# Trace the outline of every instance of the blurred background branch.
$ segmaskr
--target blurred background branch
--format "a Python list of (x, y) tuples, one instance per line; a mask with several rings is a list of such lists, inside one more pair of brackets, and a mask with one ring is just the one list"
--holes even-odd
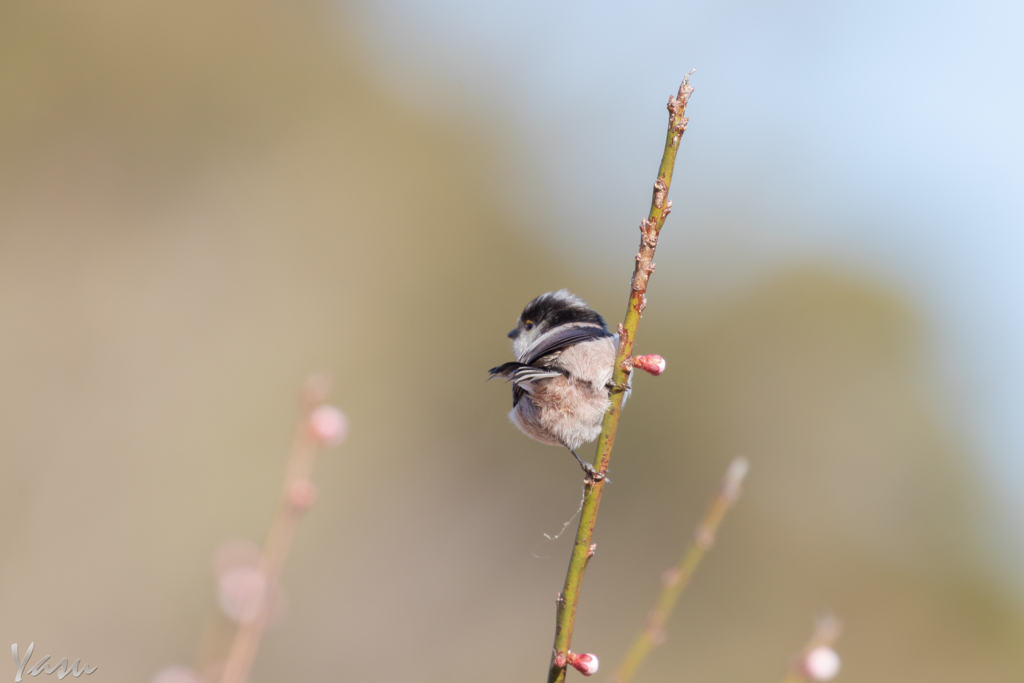
[(264, 631), (271, 615), (268, 597), (271, 587), (277, 587), (298, 524), (303, 514), (316, 502), (317, 490), (311, 479), (312, 470), (318, 451), (324, 446), (336, 446), (344, 440), (348, 429), (345, 418), (337, 408), (326, 404), (329, 382), (323, 376), (313, 376), (306, 381), (301, 393), (302, 415), (286, 465), (281, 496), (257, 567), (258, 576), (265, 588), (250, 595), (254, 600), (237, 617), (239, 624), (224, 665), (221, 683), (245, 683), (248, 678)]
[(664, 625), (671, 614), (680, 595), (688, 586), (696, 570), (704, 556), (714, 543), (718, 529), (725, 515), (738, 499), (749, 465), (745, 458), (736, 458), (730, 465), (724, 477), (718, 493), (707, 510), (678, 564), (662, 574), (662, 590), (642, 629), (611, 680), (615, 683), (626, 683), (631, 680), (637, 669), (653, 648), (665, 641)]

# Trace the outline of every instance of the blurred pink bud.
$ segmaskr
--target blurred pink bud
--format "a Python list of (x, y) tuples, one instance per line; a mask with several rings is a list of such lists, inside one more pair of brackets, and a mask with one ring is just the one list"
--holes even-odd
[(196, 672), (189, 668), (184, 666), (169, 666), (159, 671), (152, 679), (150, 683), (202, 683), (202, 679)]
[(311, 481), (304, 479), (300, 479), (291, 483), (289, 487), (287, 496), (289, 505), (294, 508), (300, 510), (307, 510), (315, 504), (317, 497), (317, 488)]
[(587, 653), (581, 654), (575, 654), (570, 651), (567, 656), (567, 662), (581, 673), (586, 676), (592, 675), (598, 671), (599, 665), (598, 659), (595, 655)]
[(226, 571), (218, 577), (217, 588), (219, 605), (223, 613), (232, 621), (246, 623), (254, 621), (261, 613), (266, 602), (268, 585), (265, 575), (257, 567), (237, 566)]
[(336, 446), (343, 442), (347, 434), (347, 421), (343, 413), (336, 407), (329, 405), (322, 405), (314, 410), (309, 416), (309, 426), (314, 436), (323, 444), (329, 446)]
[(815, 681), (828, 681), (835, 677), (839, 671), (841, 663), (838, 655), (831, 647), (821, 646), (810, 651), (806, 656), (803, 663), (803, 667), (808, 677)]
[(703, 525), (697, 529), (694, 536), (694, 541), (697, 547), (704, 551), (710, 550), (715, 541), (715, 532)]
[(655, 354), (645, 355), (633, 357), (633, 365), (655, 376), (662, 374), (666, 368), (666, 362), (662, 356)]
[(682, 576), (681, 572), (675, 567), (670, 567), (664, 571), (661, 577), (661, 583), (663, 587), (672, 587), (679, 583)]

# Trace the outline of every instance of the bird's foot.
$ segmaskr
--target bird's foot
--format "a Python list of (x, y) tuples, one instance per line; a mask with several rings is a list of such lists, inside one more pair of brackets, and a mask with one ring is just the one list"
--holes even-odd
[(606, 387), (610, 393), (623, 393), (629, 391), (630, 387), (626, 384), (622, 384), (613, 382), (607, 382)]
[(578, 462), (585, 473), (585, 484), (591, 485), (606, 479), (606, 474), (595, 469), (591, 464), (584, 461), (576, 454), (574, 450), (570, 448), (569, 450)]
[[(585, 474), (584, 484), (588, 485), (592, 485), (607, 479), (606, 474), (596, 470), (590, 463), (580, 463)], [(610, 479), (607, 480), (610, 484)]]

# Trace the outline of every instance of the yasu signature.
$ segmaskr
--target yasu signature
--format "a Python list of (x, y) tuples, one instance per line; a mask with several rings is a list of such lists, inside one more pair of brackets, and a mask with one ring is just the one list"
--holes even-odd
[(76, 659), (69, 668), (67, 658), (62, 658), (59, 663), (51, 667), (45, 665), (51, 657), (47, 655), (31, 668), (26, 671), (26, 667), (33, 653), (34, 641), (28, 647), (23, 661), (19, 658), (18, 644), (12, 644), (12, 654), (18, 670), (14, 679), (15, 683), (21, 683), (24, 674), (37, 676), (41, 673), (51, 674), (57, 671), (58, 679), (62, 679), (70, 673), (76, 678), (84, 674), (88, 675), (98, 670), (98, 665), (89, 669), (88, 664), (80, 665), (81, 659)]

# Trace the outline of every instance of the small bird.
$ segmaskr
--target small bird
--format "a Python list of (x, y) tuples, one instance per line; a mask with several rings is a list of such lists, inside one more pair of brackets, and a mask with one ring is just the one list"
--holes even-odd
[[(563, 289), (538, 296), (525, 307), (514, 330), (508, 333), (517, 361), (505, 363), (489, 370), (490, 378), (500, 375), (513, 383), (513, 407), (508, 417), (526, 435), (545, 444), (565, 446), (570, 451), (590, 478), (600, 479), (592, 466), (581, 459), (575, 451), (584, 443), (594, 440), (600, 433), (604, 415), (610, 404), (610, 391), (617, 387), (612, 381), (619, 336), (608, 331), (604, 319), (577, 296)], [(622, 388), (628, 393), (631, 387)]]

